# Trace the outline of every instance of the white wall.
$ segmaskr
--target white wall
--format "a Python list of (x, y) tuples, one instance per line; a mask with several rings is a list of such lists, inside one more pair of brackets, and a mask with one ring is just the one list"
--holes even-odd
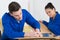
[(31, 5), (30, 10), (31, 12), (34, 17), (38, 20), (44, 20), (48, 21), (49, 19), (49, 18), (45, 12), (45, 8), (44, 10), (45, 5), (49, 2), (53, 2), (51, 3), (55, 6), (56, 10), (60, 12), (60, 0), (31, 0), (30, 4), (31, 2), (30, 7)]
[[(17, 1), (22, 7), (23, 8), (29, 10), (31, 14), (36, 18), (34, 19), (40, 20), (44, 20), (48, 21), (49, 17), (45, 14), (45, 10), (44, 9), (45, 5), (49, 2), (52, 2), (55, 7), (56, 7), (57, 11), (59, 11), (60, 13), (60, 0), (0, 0), (0, 19), (4, 13), (7, 12), (8, 12), (8, 4), (12, 1)], [(28, 6), (29, 6), (29, 7), (28, 8)]]

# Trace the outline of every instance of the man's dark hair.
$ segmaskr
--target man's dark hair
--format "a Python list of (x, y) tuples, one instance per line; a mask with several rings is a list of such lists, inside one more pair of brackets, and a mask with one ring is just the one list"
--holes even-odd
[(17, 11), (22, 7), (16, 2), (11, 2), (8, 7), (9, 12), (11, 13), (15, 11)]
[(55, 10), (55, 8), (51, 2), (49, 2), (45, 7), (45, 9), (49, 8), (52, 9), (54, 8)]

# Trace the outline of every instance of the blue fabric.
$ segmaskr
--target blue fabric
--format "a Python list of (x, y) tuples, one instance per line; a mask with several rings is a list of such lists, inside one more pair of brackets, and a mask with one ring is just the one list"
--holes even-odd
[(2, 18), (2, 22), (4, 31), (2, 37), (3, 38), (12, 38), (10, 39), (17, 38), (24, 37), (25, 32), (24, 34), (23, 30), (25, 22), (31, 26), (32, 26), (32, 28), (36, 29), (36, 28), (40, 29), (40, 25), (38, 21), (32, 17), (32, 16), (29, 12), (24, 9), (22, 9), (22, 19), (18, 24), (17, 20), (8, 13), (5, 13)]
[(56, 14), (56, 15), (54, 19), (50, 18), (49, 22), (43, 21), (43, 24), (45, 24), (49, 30), (55, 34), (56, 36), (60, 35), (60, 15), (57, 11)]

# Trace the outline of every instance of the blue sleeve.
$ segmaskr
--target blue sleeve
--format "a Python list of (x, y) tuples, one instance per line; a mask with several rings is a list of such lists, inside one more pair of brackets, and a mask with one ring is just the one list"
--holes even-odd
[(51, 32), (53, 32), (56, 36), (60, 35), (60, 26), (56, 24), (51, 24), (53, 25), (49, 25), (48, 28)]
[(37, 20), (33, 18), (31, 14), (27, 11), (25, 9), (26, 15), (26, 23), (28, 24), (35, 29), (37, 28), (40, 29), (40, 24)]
[[(18, 32), (14, 31), (8, 21), (10, 21), (6, 18), (2, 18), (2, 21), (4, 32), (8, 37), (9, 38), (17, 38), (24, 37), (24, 32)], [(7, 21), (6, 22), (6, 20), (7, 20)]]
[(43, 24), (48, 27), (48, 22), (44, 21), (43, 20)]

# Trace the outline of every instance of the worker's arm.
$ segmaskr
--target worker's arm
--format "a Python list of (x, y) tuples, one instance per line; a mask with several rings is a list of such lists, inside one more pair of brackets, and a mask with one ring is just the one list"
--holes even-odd
[(48, 22), (44, 21), (42, 23), (46, 26), (48, 27)]
[(34, 27), (34, 31), (32, 32), (34, 32), (39, 36), (43, 35), (40, 33), (40, 23), (35, 19), (33, 17), (29, 12), (25, 10), (26, 18), (26, 23), (30, 25), (33, 29)]
[(28, 11), (24, 10), (26, 15), (26, 23), (28, 24), (35, 29), (40, 29), (40, 25), (38, 21), (35, 19), (33, 17)]

